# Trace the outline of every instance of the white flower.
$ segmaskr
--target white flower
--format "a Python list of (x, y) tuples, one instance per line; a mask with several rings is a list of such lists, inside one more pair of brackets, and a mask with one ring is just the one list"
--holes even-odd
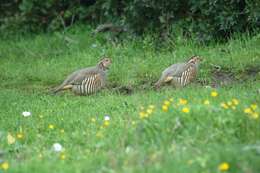
[(128, 146), (125, 148), (125, 152), (128, 153), (130, 153), (132, 151), (132, 147)]
[(105, 121), (109, 121), (110, 119), (110, 118), (107, 114), (104, 118)]
[(31, 116), (31, 112), (28, 112), (26, 111), (21, 114), (25, 117), (27, 117)]
[(62, 145), (58, 143), (54, 143), (52, 147), (55, 152), (61, 152), (63, 149)]
[(97, 44), (92, 44), (91, 46), (94, 48), (98, 47), (97, 46)]

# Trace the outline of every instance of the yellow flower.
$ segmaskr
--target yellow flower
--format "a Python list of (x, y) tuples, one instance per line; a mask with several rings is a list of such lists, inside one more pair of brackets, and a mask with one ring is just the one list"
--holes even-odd
[(156, 107), (153, 105), (149, 105), (150, 110), (151, 109), (154, 109)]
[(96, 122), (96, 119), (95, 118), (91, 118), (91, 122), (94, 123)]
[(109, 121), (104, 121), (104, 126), (107, 127), (111, 124), (110, 123)]
[(259, 118), (259, 114), (257, 112), (253, 112), (255, 113), (252, 113), (251, 117), (254, 119), (258, 119)]
[(252, 114), (254, 112), (250, 109), (252, 108), (245, 108), (244, 111), (244, 113), (248, 114)]
[(170, 101), (166, 100), (165, 102), (164, 100), (164, 105), (169, 106), (170, 105)]
[(231, 103), (233, 102), (229, 101), (227, 102), (228, 106), (231, 106), (233, 104)]
[(146, 113), (147, 111), (147, 114), (152, 114), (153, 110), (151, 109), (147, 109)]
[(223, 171), (221, 172), (229, 170), (229, 166), (230, 167), (228, 163), (226, 162), (221, 163), (218, 167), (219, 171)]
[(38, 156), (41, 160), (43, 157), (42, 152), (41, 154), (40, 152)]
[(189, 113), (190, 112), (189, 108), (185, 107), (182, 109), (183, 114), (184, 113)]
[(14, 144), (16, 140), (15, 137), (13, 137), (9, 132), (7, 135), (7, 142), (9, 145)]
[(221, 107), (225, 108), (223, 109), (228, 109), (228, 105), (225, 103), (221, 103)]
[(162, 109), (164, 112), (168, 112), (168, 106), (164, 105), (163, 104)]
[(204, 103), (205, 105), (209, 105), (210, 104), (209, 100), (205, 100)]
[(180, 100), (179, 98), (179, 104), (184, 105), (186, 105), (188, 103), (187, 100), (181, 98)]
[(211, 94), (212, 97), (217, 97), (218, 95), (219, 94), (215, 91), (212, 91)]
[(238, 105), (239, 103), (240, 102), (236, 99), (232, 99), (232, 101), (234, 105)]
[(256, 104), (251, 104), (250, 107), (254, 110), (256, 110), (257, 106)]
[(139, 113), (139, 117), (142, 119), (149, 117), (148, 116), (148, 114), (146, 112), (142, 111)]
[(49, 124), (48, 127), (50, 129), (54, 129), (55, 126), (53, 124)]
[(16, 135), (18, 139), (23, 139), (24, 137), (23, 133), (17, 133), (17, 135)]
[(4, 170), (8, 170), (9, 168), (9, 163), (8, 162), (4, 162), (1, 164), (1, 168)]
[(60, 159), (63, 160), (67, 159), (66, 158), (66, 157), (65, 153), (61, 153), (60, 155)]

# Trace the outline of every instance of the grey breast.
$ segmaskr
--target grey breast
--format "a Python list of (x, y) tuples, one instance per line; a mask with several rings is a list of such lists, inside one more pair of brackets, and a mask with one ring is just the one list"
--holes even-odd
[(101, 89), (102, 85), (101, 76), (100, 74), (90, 74), (92, 75), (88, 75), (83, 79), (81, 83), (74, 85), (73, 84), (72, 91), (75, 93), (81, 95), (86, 95), (94, 93)]

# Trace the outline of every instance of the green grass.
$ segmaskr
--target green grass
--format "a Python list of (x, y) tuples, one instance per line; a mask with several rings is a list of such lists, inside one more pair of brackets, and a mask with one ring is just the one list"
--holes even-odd
[[(235, 38), (224, 44), (214, 44), (207, 46), (201, 46), (189, 40), (178, 38), (171, 44), (158, 50), (153, 47), (153, 39), (147, 35), (143, 40), (137, 39), (129, 40), (115, 46), (105, 41), (102, 34), (96, 38), (91, 36), (90, 32), (74, 29), (67, 34), (74, 42), (65, 43), (61, 34), (41, 35), (0, 41), (0, 149), (6, 152), (2, 159), (10, 164), (8, 172), (16, 173), (41, 172), (47, 173), (52, 172), (147, 172), (206, 173), (219, 172), (218, 167), (220, 163), (226, 162), (231, 166), (227, 172), (238, 173), (260, 173), (260, 150), (260, 132), (259, 119), (253, 119), (250, 114), (243, 113), (252, 104), (258, 105), (255, 111), (259, 114), (260, 99), (258, 91), (260, 87), (259, 72), (255, 76), (243, 81), (239, 80), (232, 85), (216, 89), (211, 89), (195, 83), (182, 89), (176, 89), (169, 87), (165, 87), (160, 91), (154, 91), (151, 86), (159, 77), (162, 70), (173, 63), (183, 61), (194, 54), (202, 56), (204, 60), (200, 67), (199, 80), (211, 81), (211, 74), (212, 64), (218, 65), (234, 74), (237, 79), (244, 75), (249, 68), (258, 68), (260, 63), (260, 34), (253, 37), (242, 36)], [(85, 97), (75, 96), (71, 93), (67, 92), (56, 95), (49, 94), (49, 90), (63, 81), (66, 75), (79, 68), (95, 65), (99, 59), (104, 53), (112, 58), (113, 64), (109, 73), (109, 87), (98, 94)], [(146, 109), (150, 105), (155, 105), (155, 110), (148, 118), (142, 119), (138, 116), (142, 106)], [(67, 156), (64, 161), (60, 159), (60, 153), (53, 152), (52, 145), (58, 141), (66, 150), (61, 153)], [(131, 95), (124, 95), (111, 87), (130, 86), (135, 90)], [(240, 103), (233, 108), (224, 109), (219, 105), (223, 102), (227, 103), (233, 99), (238, 99)], [(174, 98), (167, 113), (161, 110), (164, 101), (170, 98)], [(7, 140), (8, 133), (17, 138), (14, 144), (8, 145)], [(110, 123), (108, 127), (103, 127), (105, 114), (110, 116)], [(33, 115), (29, 117), (22, 117), (22, 111), (30, 111)], [(178, 104), (180, 98), (187, 99), (188, 105), (182, 105)], [(182, 107), (190, 108), (190, 113), (182, 113)], [(218, 91), (218, 97), (211, 97), (211, 91)], [(21, 140), (15, 136), (21, 132), (24, 136)], [(203, 105), (204, 100), (209, 100), (209, 105)], [(54, 129), (47, 128), (50, 124), (54, 125)]]

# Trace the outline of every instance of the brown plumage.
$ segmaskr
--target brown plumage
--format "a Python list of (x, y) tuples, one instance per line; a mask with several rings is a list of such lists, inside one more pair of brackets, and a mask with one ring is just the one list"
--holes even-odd
[(155, 86), (157, 89), (161, 87), (161, 85), (165, 83), (170, 82), (176, 87), (183, 87), (187, 85), (193, 81), (196, 77), (198, 70), (198, 66), (201, 59), (200, 57), (196, 56), (192, 56), (189, 61), (184, 63), (180, 63), (174, 64), (167, 68), (163, 71), (161, 76), (159, 80), (156, 82)]
[(106, 84), (106, 81), (107, 71), (112, 62), (111, 63), (111, 59), (107, 58), (103, 58), (97, 65), (98, 66), (90, 67), (78, 70), (69, 75), (63, 83), (55, 89), (54, 90), (53, 92), (56, 93), (60, 91), (69, 89), (76, 94), (81, 95), (88, 95), (96, 92), (103, 88)]

